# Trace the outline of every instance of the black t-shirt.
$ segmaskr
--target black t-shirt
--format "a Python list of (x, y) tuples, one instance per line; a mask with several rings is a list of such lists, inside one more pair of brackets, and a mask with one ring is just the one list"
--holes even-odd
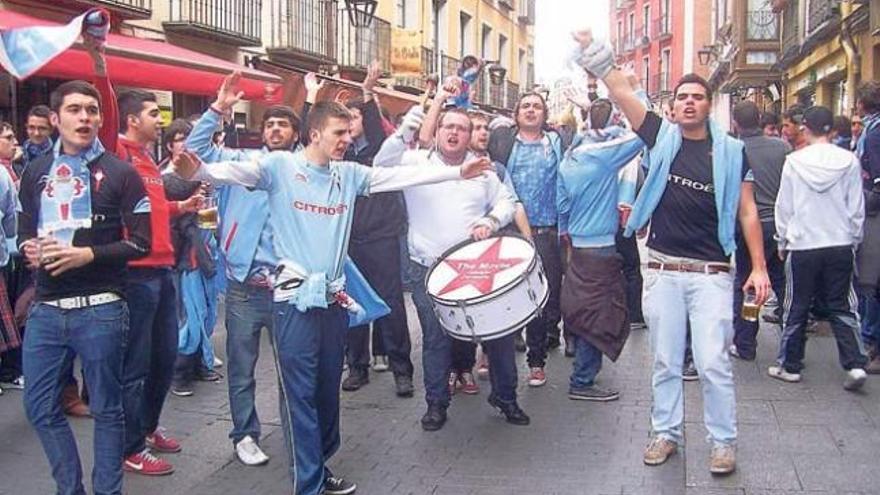
[[(681, 148), (671, 164), (667, 185), (659, 203), (651, 218), (651, 228), (647, 243), (648, 247), (669, 255), (715, 262), (729, 262), (718, 239), (718, 215), (715, 203), (712, 162), (712, 142), (710, 137), (703, 140), (691, 140), (683, 138)], [(651, 149), (655, 145), (662, 121), (655, 113), (649, 112), (643, 124), (636, 132)], [(743, 179), (747, 176), (750, 167), (744, 153), (742, 171)]]

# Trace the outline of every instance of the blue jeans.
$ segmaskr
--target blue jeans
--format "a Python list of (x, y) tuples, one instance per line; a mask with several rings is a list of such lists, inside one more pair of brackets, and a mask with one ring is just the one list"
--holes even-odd
[(256, 441), (260, 439), (261, 427), (255, 406), (255, 396), (256, 384), (254, 372), (259, 355), (261, 330), (265, 327), (271, 332), (272, 324), (272, 289), (245, 284), (228, 278), (226, 297), (226, 321), (227, 337), (226, 344), (229, 400), (233, 426), (229, 436), (235, 445), (248, 434)]
[[(652, 380), (653, 396), (652, 425), (654, 433), (680, 444), (683, 442), (682, 427), (684, 406), (682, 372), (686, 343), (687, 325), (690, 321), (693, 354), (695, 365), (701, 378), (705, 425), (713, 442), (717, 444), (732, 444), (737, 436), (735, 392), (732, 366), (728, 352), (733, 336), (732, 318), (733, 314), (733, 276), (725, 273), (712, 274), (646, 270), (642, 310), (650, 333), (653, 356), (653, 373)], [(674, 260), (656, 258), (652, 255), (652, 261), (679, 262)]]
[(125, 423), (125, 457), (140, 452), (145, 448), (145, 436), (156, 430), (164, 403), (171, 384), (178, 340), (177, 299), (172, 272), (166, 269), (130, 269), (126, 293), (130, 314), (130, 326), (125, 357), (123, 378)]
[(585, 388), (594, 385), (595, 378), (601, 369), (603, 356), (601, 351), (585, 339), (576, 334), (572, 336), (574, 340), (576, 353), (570, 382), (570, 388)]
[(868, 289), (860, 287), (858, 299), (859, 307), (859, 312), (861, 319), (861, 336), (863, 341), (866, 346), (872, 346), (876, 347), (880, 346), (880, 302), (877, 297), (876, 288), (872, 288)]
[(340, 447), (339, 418), (339, 394), (344, 356), (345, 334), (348, 328), (348, 312), (336, 304), (326, 309), (314, 308), (302, 313), (286, 302), (273, 304), (273, 348), (279, 380), (280, 414), (286, 447), (290, 457), (290, 470), (295, 495), (317, 495), (322, 492), (325, 476), (325, 463)]
[(84, 378), (90, 394), (90, 409), (94, 419), (94, 464), (92, 483), (96, 495), (122, 494), (123, 481), (122, 466), (124, 429), (122, 379), (125, 347), (129, 325), (129, 316), (126, 302), (119, 301), (86, 308), (65, 310), (38, 303), (32, 308), (27, 321), (23, 352), (23, 372), (27, 384), (23, 399), (26, 415), (36, 431), (48, 459), (60, 495), (85, 495), (82, 479), (82, 469), (74, 437), (61, 408), (60, 397), (75, 356), (79, 355), (83, 365)]

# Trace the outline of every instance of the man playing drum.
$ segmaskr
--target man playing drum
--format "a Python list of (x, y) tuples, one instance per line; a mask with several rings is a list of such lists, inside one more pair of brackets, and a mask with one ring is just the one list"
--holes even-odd
[[(514, 212), (514, 202), (509, 192), (493, 173), (483, 177), (447, 187), (439, 184), (411, 188), (405, 191), (409, 222), (408, 238), (410, 257), (407, 273), (413, 286), (413, 297), (423, 333), (423, 363), (427, 410), (421, 421), (423, 429), (429, 431), (439, 430), (446, 422), (450, 396), (447, 380), (451, 364), (452, 339), (442, 329), (425, 286), (425, 279), (430, 266), (448, 249), (469, 238), (484, 239), (512, 220)], [(467, 162), (473, 155), (468, 152), (473, 125), (465, 111), (454, 109), (441, 114), (443, 102), (455, 93), (448, 85), (438, 90), (425, 121), (426, 126), (438, 125), (435, 139), (436, 149), (407, 151), (409, 147), (405, 134), (393, 136), (386, 141), (374, 160), (374, 166), (415, 165), (425, 168), (441, 168)], [(516, 401), (517, 376), (513, 334), (501, 338), (484, 342), (490, 361), (492, 392), (488, 399), (491, 405), (500, 409), (511, 424), (526, 425), (530, 419), (519, 407)], [(404, 122), (404, 128), (410, 120), (408, 115)]]

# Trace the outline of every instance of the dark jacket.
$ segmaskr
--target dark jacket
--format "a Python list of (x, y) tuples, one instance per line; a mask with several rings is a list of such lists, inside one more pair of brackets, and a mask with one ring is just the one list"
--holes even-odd
[[(207, 278), (213, 277), (216, 273), (216, 264), (209, 250), (202, 239), (202, 233), (198, 226), (196, 213), (185, 213), (171, 218), (171, 240), (175, 255), (175, 266), (178, 270), (189, 271), (200, 269)], [(189, 198), (197, 190), (200, 185), (199, 181), (187, 181), (173, 174), (163, 174), (162, 177), (168, 201), (183, 201)]]

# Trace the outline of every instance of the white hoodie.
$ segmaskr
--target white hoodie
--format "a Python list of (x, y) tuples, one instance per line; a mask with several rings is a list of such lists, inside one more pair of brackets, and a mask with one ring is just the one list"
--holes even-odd
[(854, 154), (833, 144), (817, 143), (787, 155), (775, 207), (775, 219), (779, 249), (793, 251), (842, 246), (855, 246), (861, 242), (864, 217), (864, 204), (860, 163)]

